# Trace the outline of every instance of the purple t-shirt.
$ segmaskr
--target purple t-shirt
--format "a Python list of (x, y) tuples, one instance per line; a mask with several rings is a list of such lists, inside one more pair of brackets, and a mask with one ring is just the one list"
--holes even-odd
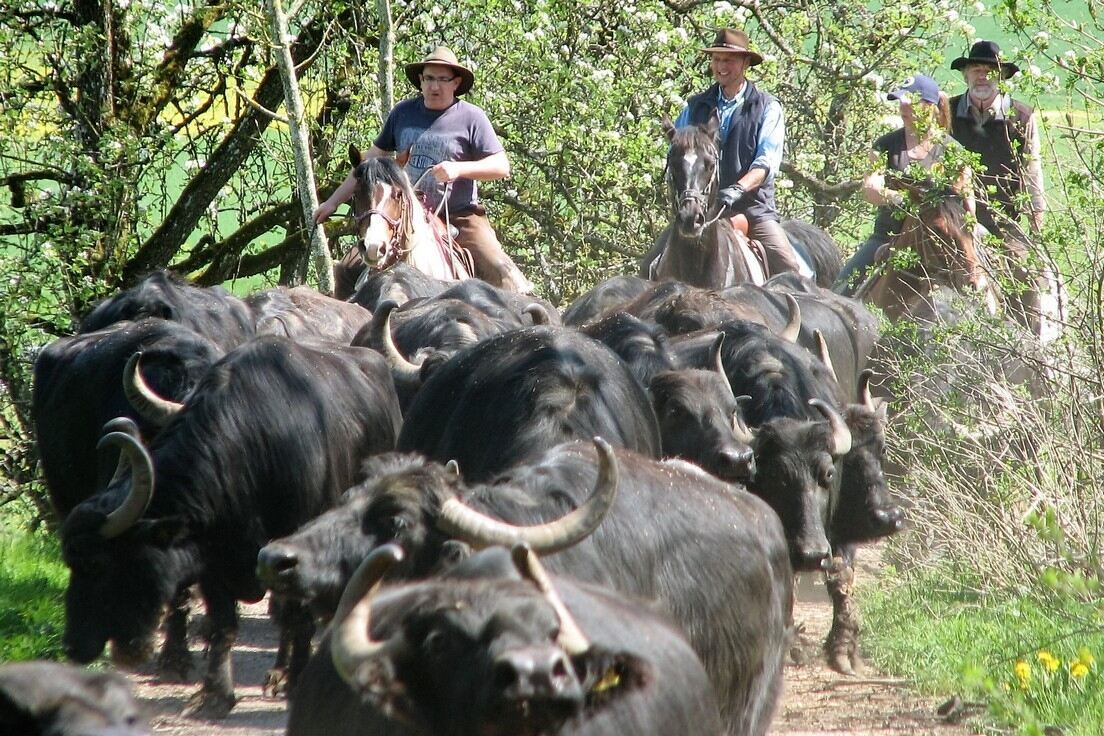
[[(417, 182), (426, 170), (443, 161), (477, 161), (504, 150), (485, 113), (475, 105), (459, 100), (443, 111), (429, 110), (424, 106), (424, 97), (420, 96), (399, 102), (392, 110), (374, 144), (379, 149), (391, 152), (411, 152), (405, 168), (412, 183)], [(462, 178), (452, 181), (448, 205), (451, 212), (459, 212), (470, 209), (478, 203), (477, 183), (471, 179)], [(445, 185), (437, 181), (432, 174), (426, 174), (416, 188), (425, 193), (430, 206), (436, 208), (443, 195)]]

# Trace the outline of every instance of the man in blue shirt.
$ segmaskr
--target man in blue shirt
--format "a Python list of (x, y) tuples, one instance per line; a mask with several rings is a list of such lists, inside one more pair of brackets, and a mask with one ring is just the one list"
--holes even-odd
[(774, 197), (775, 179), (781, 163), (785, 129), (782, 108), (777, 99), (759, 89), (745, 77), (747, 69), (761, 63), (764, 57), (751, 50), (747, 34), (741, 30), (720, 29), (710, 47), (701, 50), (710, 56), (710, 67), (715, 83), (704, 92), (691, 97), (675, 122), (676, 127), (706, 124), (713, 115), (720, 119), (719, 144), (721, 156), (718, 203), (726, 207), (728, 216), (743, 214), (748, 219), (750, 237), (762, 243), (767, 255), (769, 269), (772, 274), (799, 270), (798, 261), (787, 236), (780, 224)]

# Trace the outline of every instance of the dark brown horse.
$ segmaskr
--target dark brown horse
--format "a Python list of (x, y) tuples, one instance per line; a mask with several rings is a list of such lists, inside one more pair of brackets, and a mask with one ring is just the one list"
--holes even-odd
[(881, 308), (889, 319), (894, 320), (930, 310), (928, 303), (933, 290), (940, 287), (964, 292), (979, 291), (991, 315), (998, 310), (999, 296), (986, 271), (985, 260), (980, 243), (975, 242), (974, 228), (966, 222), (966, 212), (962, 198), (952, 193), (934, 197), (924, 184), (902, 179), (894, 183), (894, 188), (904, 189), (915, 204), (905, 217), (900, 233), (879, 250), (875, 272), (856, 290), (855, 297)]
[(716, 140), (718, 124), (715, 118), (703, 126), (691, 125), (677, 130), (668, 120), (664, 120), (664, 130), (670, 142), (667, 160), (668, 181), (672, 205), (672, 222), (641, 266), (653, 280), (672, 279), (703, 288), (723, 288), (746, 282), (761, 283), (766, 279), (763, 267), (751, 250), (745, 235), (737, 231), (730, 219), (723, 216), (717, 204), (719, 152)]

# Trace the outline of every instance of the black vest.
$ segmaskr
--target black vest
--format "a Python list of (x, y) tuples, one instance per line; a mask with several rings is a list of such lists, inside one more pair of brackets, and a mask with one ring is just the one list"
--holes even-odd
[[(755, 158), (764, 109), (775, 98), (758, 90), (750, 81), (746, 81), (745, 99), (741, 107), (733, 113), (727, 137), (719, 145), (721, 156), (719, 182), (721, 187), (731, 186), (748, 171)], [(769, 174), (761, 186), (741, 200), (735, 212), (742, 212), (752, 221), (779, 220), (775, 205), (775, 192), (774, 177)], [(690, 123), (704, 126), (717, 112), (719, 85), (715, 84), (704, 92), (690, 97), (688, 103)]]
[[(957, 111), (963, 95), (958, 95), (949, 100), (952, 117), (952, 136), (967, 149), (980, 155), (985, 169), (976, 175), (984, 191), (995, 186), (995, 191), (988, 194), (989, 200), (1000, 207), (1011, 219), (1018, 219), (1020, 213), (1015, 200), (1025, 188), (1026, 127), (1032, 115), (1032, 108), (1012, 99), (1010, 109), (1004, 119), (993, 119), (978, 127), (971, 115), (961, 117)], [(979, 218), (988, 226), (983, 215), (984, 201), (979, 201)]]

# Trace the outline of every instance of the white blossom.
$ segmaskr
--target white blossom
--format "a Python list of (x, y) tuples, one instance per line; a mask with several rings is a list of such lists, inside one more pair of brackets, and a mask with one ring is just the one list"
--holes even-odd
[(973, 7), (976, 13), (980, 14), (985, 12), (986, 8), (985, 3), (980, 1), (974, 3)]

